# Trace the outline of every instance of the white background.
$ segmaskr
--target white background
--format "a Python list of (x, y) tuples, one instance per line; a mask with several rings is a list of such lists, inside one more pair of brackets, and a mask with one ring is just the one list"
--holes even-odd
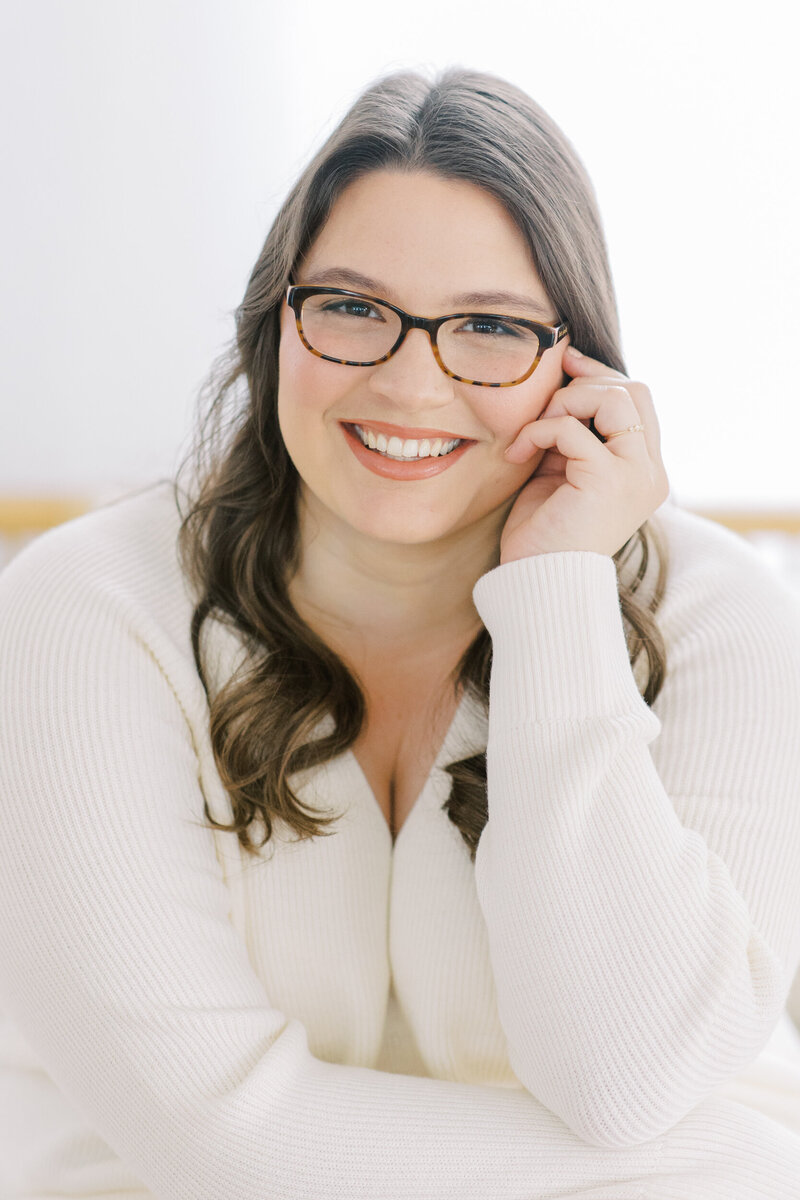
[(469, 3), (256, 2), (252, 0), (6, 0), (0, 9), (3, 290), (0, 330), (3, 368), (0, 492), (113, 494), (172, 471), (193, 427), (195, 394), (214, 357), (233, 333), (233, 316), (273, 215), (297, 172), (359, 91), (389, 68), (461, 64), (498, 73), (521, 85), (555, 117), (575, 145), (595, 183), (611, 252), (629, 372), (651, 386), (661, 422), (664, 455), (676, 499), (691, 506), (800, 507), (798, 350), (800, 257), (797, 134), (800, 94), (791, 6), (785, 2), (636, 4), (627, 0)]

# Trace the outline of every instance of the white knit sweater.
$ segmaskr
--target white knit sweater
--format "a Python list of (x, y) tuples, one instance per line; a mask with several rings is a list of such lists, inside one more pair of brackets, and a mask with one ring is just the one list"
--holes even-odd
[[(294, 781), (307, 805), (342, 814), (334, 835), (294, 843), (282, 822), (258, 862), (241, 855), (236, 837), (207, 828), (202, 805), (223, 822), (231, 811), (210, 751), (207, 704), (189, 646), (192, 600), (176, 558), (177, 510), (170, 485), (161, 484), (51, 531), (27, 547), (0, 576), (0, 1197), (193, 1200), (336, 1200), (687, 1196), (800, 1197), (800, 1053), (800, 1040), (784, 1009), (800, 954), (800, 615), (795, 599), (737, 536), (667, 504), (656, 514), (671, 550), (668, 591), (657, 616), (669, 653), (667, 680), (651, 712), (629, 668), (612, 559), (589, 551), (549, 554), (500, 566), (478, 580), (473, 596), (494, 648), (488, 739), (489, 818), (474, 864), (443, 808), (450, 782), (443, 765), (487, 746), (487, 720), (475, 701), (462, 701), (430, 777), (395, 843), (352, 752)], [(224, 682), (242, 656), (237, 636), (214, 620), (204, 641), (212, 689)], [(740, 1169), (722, 1179), (743, 1136), (753, 1137), (772, 1173), (740, 1192)], [(673, 1192), (670, 1169), (711, 1171)]]

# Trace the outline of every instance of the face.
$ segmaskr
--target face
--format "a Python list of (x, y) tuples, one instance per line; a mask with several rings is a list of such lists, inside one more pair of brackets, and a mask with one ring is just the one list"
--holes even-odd
[[(353, 535), (402, 544), (435, 543), (472, 528), (497, 538), (513, 498), (541, 460), (541, 455), (522, 466), (507, 463), (502, 455), (524, 424), (537, 418), (561, 384), (564, 341), (544, 353), (530, 379), (510, 388), (485, 388), (453, 380), (438, 367), (426, 331), (412, 330), (392, 359), (372, 367), (352, 367), (324, 360), (307, 351), (298, 336), (293, 313), (284, 302), (281, 317), (278, 417), (286, 447), (301, 477), (304, 499), (321, 521), (336, 521)], [(486, 311), (557, 324), (557, 315), (538, 277), (521, 233), (500, 203), (477, 186), (428, 174), (380, 170), (360, 178), (343, 192), (295, 275), (295, 283), (323, 283), (386, 299), (412, 314), (432, 317), (460, 311)], [(352, 431), (353, 425), (406, 439), (462, 438), (466, 443), (451, 456), (430, 459), (432, 474), (413, 466), (414, 478), (394, 478), (370, 468), (376, 459), (391, 472), (394, 464), (362, 446)], [(498, 292), (518, 294), (520, 301), (490, 300)], [(479, 303), (460, 300), (471, 293), (486, 293)]]

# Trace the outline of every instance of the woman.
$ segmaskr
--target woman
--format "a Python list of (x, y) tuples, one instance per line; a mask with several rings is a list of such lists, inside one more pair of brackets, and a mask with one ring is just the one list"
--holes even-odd
[(798, 694), (800, 634), (794, 601), (735, 536), (671, 506), (651, 393), (624, 375), (609, 270), (590, 186), (568, 142), (519, 90), (487, 76), (452, 70), (434, 84), (400, 73), (367, 90), (304, 173), (278, 216), (251, 277), (187, 486), (158, 485), (53, 531), (23, 552), (0, 579), (2, 794), (4, 1181), (11, 1197), (136, 1195), (201, 1200), (267, 1197), (781, 1197), (795, 1196), (800, 1170), (800, 1047), (784, 1009), (800, 953)]

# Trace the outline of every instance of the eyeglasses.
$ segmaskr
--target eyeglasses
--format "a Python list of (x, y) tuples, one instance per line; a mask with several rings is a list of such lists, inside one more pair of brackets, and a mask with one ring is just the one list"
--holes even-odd
[(459, 381), (483, 387), (510, 387), (521, 383), (532, 374), (545, 351), (558, 343), (568, 332), (566, 323), (552, 326), (508, 315), (468, 312), (428, 318), (411, 315), (387, 301), (347, 290), (310, 285), (292, 285), (287, 288), (286, 299), (295, 314), (297, 331), (305, 347), (318, 357), (345, 365), (373, 366), (386, 361), (397, 352), (409, 331), (418, 328), (428, 332), (436, 361), (444, 373)]

